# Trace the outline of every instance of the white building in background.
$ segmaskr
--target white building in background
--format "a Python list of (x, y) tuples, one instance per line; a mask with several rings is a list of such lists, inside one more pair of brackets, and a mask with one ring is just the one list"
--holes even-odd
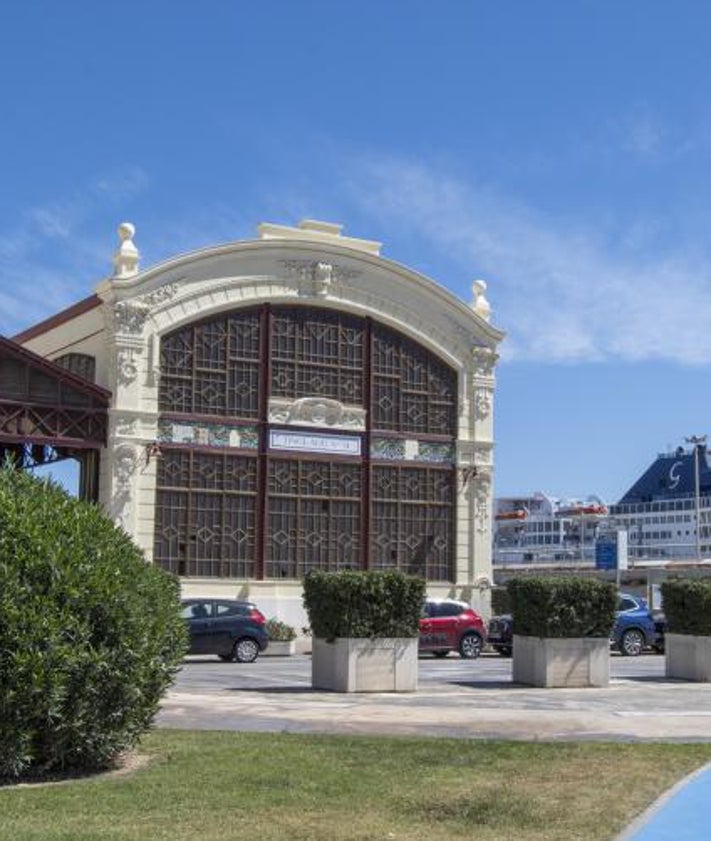
[(711, 467), (705, 443), (688, 448), (680, 447), (669, 453), (660, 454), (617, 503), (608, 506), (596, 495), (580, 500), (561, 500), (538, 492), (528, 496), (495, 499), (494, 505), (494, 565), (523, 564), (595, 564), (595, 540), (602, 531), (627, 530), (629, 560), (632, 565), (657, 565), (694, 562), (711, 557)]
[(549, 496), (541, 492), (536, 492), (529, 496), (497, 498), (494, 503), (494, 564), (555, 563), (594, 562), (595, 539), (600, 525), (607, 517), (607, 507), (598, 496), (590, 496), (580, 500), (561, 499)]
[(95, 382), (111, 392), (107, 447), (99, 453), (98, 500), (143, 549), (148, 559), (180, 576), (185, 594), (246, 596), (256, 599), (264, 610), (296, 623), (301, 619), (301, 577), (311, 569), (396, 568), (426, 575), (431, 593), (462, 595), (486, 611), (491, 580), (494, 372), (501, 332), (491, 325), (483, 280), (473, 282), (473, 300), (466, 304), (436, 282), (382, 256), (380, 243), (343, 236), (339, 225), (305, 220), (295, 227), (262, 223), (257, 239), (210, 247), (141, 271), (132, 224), (122, 224), (113, 272), (87, 299), (16, 336), (15, 341), (47, 359), (69, 361), (75, 373), (94, 371)]

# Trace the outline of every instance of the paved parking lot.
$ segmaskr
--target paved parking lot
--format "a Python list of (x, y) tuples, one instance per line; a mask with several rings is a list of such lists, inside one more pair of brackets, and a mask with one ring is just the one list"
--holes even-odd
[(419, 662), (419, 687), (417, 693), (342, 694), (310, 690), (310, 657), (304, 654), (289, 658), (262, 657), (253, 664), (225, 664), (213, 657), (187, 659), (158, 716), (158, 726), (183, 728), (306, 732), (386, 733), (488, 738), (543, 739), (694, 740), (711, 741), (711, 685), (665, 680), (663, 656), (653, 655), (627, 659), (613, 653), (611, 663), (611, 686), (604, 689), (535, 689), (511, 683), (511, 660), (489, 654), (470, 662), (454, 656), (441, 660), (422, 656)]

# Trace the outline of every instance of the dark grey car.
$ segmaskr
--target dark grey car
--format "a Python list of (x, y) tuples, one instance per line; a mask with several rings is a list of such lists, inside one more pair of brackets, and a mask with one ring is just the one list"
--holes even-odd
[(213, 598), (191, 598), (181, 601), (182, 616), (187, 622), (190, 634), (189, 654), (216, 654), (223, 660), (244, 663), (253, 662), (261, 652), (267, 648), (269, 639), (264, 616), (252, 602)]

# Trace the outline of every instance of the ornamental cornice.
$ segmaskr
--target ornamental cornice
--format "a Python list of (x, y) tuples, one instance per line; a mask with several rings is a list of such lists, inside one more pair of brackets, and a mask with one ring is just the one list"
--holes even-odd
[(296, 277), (302, 284), (301, 293), (318, 297), (327, 297), (334, 285), (343, 281), (352, 279), (362, 274), (362, 271), (345, 268), (341, 265), (329, 262), (309, 260), (287, 259), (279, 261), (289, 275)]

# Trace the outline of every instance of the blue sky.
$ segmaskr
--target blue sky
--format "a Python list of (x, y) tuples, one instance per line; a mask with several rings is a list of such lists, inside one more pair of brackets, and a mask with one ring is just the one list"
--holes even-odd
[(0, 333), (10, 335), (90, 293), (109, 269), (118, 221), (134, 221), (144, 267), (197, 246), (253, 236), (260, 220), (293, 224), (304, 217), (342, 222), (347, 234), (384, 241), (384, 255), (424, 272), (468, 300), (473, 278), (487, 279), (494, 323), (508, 332), (499, 369), (496, 414), (496, 494), (508, 495), (541, 489), (558, 496), (597, 493), (615, 501), (656, 454), (689, 435), (709, 433), (711, 342), (711, 99), (710, 4), (687, 0), (490, 2), (397, 0), (244, 2), (125, 1), (118, 4), (26, 1), (4, 7), (0, 47)]

